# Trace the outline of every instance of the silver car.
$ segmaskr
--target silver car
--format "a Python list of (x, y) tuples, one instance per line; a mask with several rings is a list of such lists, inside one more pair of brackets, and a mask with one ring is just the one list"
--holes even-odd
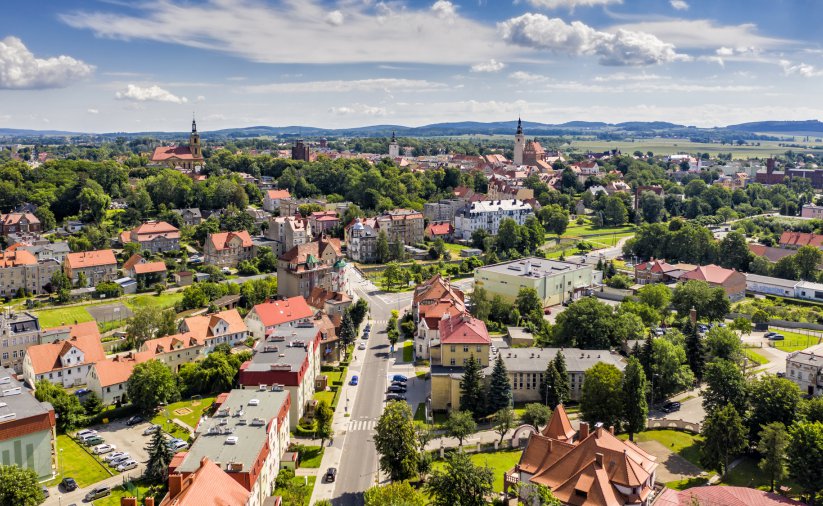
[(95, 446), (93, 449), (93, 453), (99, 455), (115, 451), (117, 446), (110, 444), (105, 443)]
[(118, 465), (116, 469), (118, 472), (122, 472), (136, 468), (138, 465), (136, 461), (129, 459)]
[(129, 455), (125, 452), (114, 452), (105, 456), (103, 459), (106, 462), (111, 462), (120, 457), (125, 455)]
[(132, 460), (131, 456), (127, 454), (125, 454), (109, 462), (110, 467), (116, 467), (125, 462)]

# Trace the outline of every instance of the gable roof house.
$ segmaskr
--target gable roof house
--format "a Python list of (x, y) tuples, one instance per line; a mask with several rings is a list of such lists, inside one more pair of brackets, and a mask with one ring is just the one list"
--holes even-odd
[(96, 322), (91, 321), (69, 327), (69, 338), (65, 340), (57, 339), (52, 342), (30, 346), (27, 350), (23, 363), (23, 373), (26, 383), (33, 388), (38, 380), (46, 379), (65, 388), (86, 384), (86, 377), (93, 363), (105, 360), (105, 355), (100, 339), (100, 335)]
[(164, 279), (167, 271), (165, 263), (160, 261), (149, 262), (140, 255), (135, 253), (124, 263), (123, 268), (124, 273), (128, 276), (136, 279), (139, 281), (141, 276), (144, 281), (147, 279), (159, 281)]
[(280, 201), (290, 199), (291, 195), (287, 189), (270, 189), (264, 194), (263, 209), (269, 212), (274, 212), (279, 210), (280, 206)]
[(249, 336), (249, 331), (240, 313), (235, 308), (220, 312), (186, 318), (181, 322), (180, 330), (184, 333), (193, 333), (204, 346), (203, 354), (208, 354), (218, 345), (224, 343), (234, 346), (244, 342)]
[(132, 243), (136, 243), (140, 245), (141, 250), (147, 250), (155, 253), (179, 249), (180, 230), (165, 221), (159, 221), (149, 220), (129, 231), (122, 232), (120, 237), (123, 244)]
[(631, 442), (621, 440), (613, 434), (613, 428), (597, 427), (591, 432), (587, 423), (581, 423), (579, 431), (574, 431), (562, 405), (558, 405), (546, 427), (541, 431), (531, 435), (517, 465), (505, 474), (504, 489), (519, 484), (518, 490), (522, 497), (529, 493), (529, 484), (536, 484), (548, 487), (562, 504), (596, 506), (650, 505), (656, 494), (655, 482), (657, 459)]
[(248, 231), (243, 230), (235, 232), (225, 232), (210, 234), (206, 239), (204, 245), (204, 261), (206, 264), (213, 265), (220, 267), (236, 267), (239, 262), (252, 259), (254, 255), (254, 247)]
[(95, 286), (99, 283), (105, 281), (111, 281), (116, 278), (117, 270), (117, 262), (113, 250), (108, 249), (104, 250), (100, 250), (70, 253), (66, 257), (64, 268), (66, 276), (71, 280), (73, 284), (78, 282), (79, 274), (83, 273), (87, 280), (89, 286)]
[(732, 302), (742, 299), (745, 295), (746, 285), (746, 276), (742, 273), (735, 270), (727, 269), (711, 264), (704, 266), (699, 266), (692, 271), (684, 274), (680, 277), (680, 281), (697, 280), (704, 281), (713, 287), (722, 287)]
[(300, 320), (308, 320), (314, 315), (314, 311), (308, 304), (305, 298), (300, 295), (282, 300), (271, 301), (255, 305), (245, 318), (245, 322), (249, 330), (255, 339), (263, 338), (277, 327), (282, 325)]

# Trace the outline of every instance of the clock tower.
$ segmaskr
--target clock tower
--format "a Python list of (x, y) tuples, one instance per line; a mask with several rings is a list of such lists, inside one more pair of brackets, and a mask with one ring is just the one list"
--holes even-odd
[(517, 127), (515, 138), (513, 160), (514, 164), (519, 166), (523, 164), (523, 155), (525, 147), (526, 142), (525, 137), (523, 133), (522, 127), (522, 123), (519, 117)]

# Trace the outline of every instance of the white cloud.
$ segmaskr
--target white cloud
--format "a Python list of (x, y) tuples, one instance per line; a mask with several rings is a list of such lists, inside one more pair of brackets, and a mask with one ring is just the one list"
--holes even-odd
[(168, 102), (180, 104), (187, 103), (188, 99), (184, 97), (177, 96), (168, 91), (156, 85), (145, 87), (129, 84), (125, 91), (119, 91), (115, 94), (115, 98), (122, 100), (130, 100), (140, 102), (152, 101), (163, 102)]
[(330, 108), (329, 112), (336, 115), (349, 115), (372, 116), (385, 116), (387, 112), (386, 108), (370, 106), (358, 103), (350, 106), (334, 107)]
[(548, 80), (549, 78), (545, 76), (535, 74), (524, 71), (517, 71), (510, 74), (509, 78), (513, 80), (522, 82), (531, 83), (539, 82)]
[(8, 36), (0, 41), (0, 89), (37, 89), (65, 87), (71, 85), (74, 81), (85, 78), (92, 74), (95, 67), (69, 56), (63, 55), (44, 59), (35, 57), (18, 37)]
[(95, 108), (89, 108), (88, 110), (87, 108), (87, 113), (90, 114), (96, 115), (99, 114), (99, 110)]
[(674, 9), (679, 10), (688, 10), (689, 8), (689, 4), (684, 0), (670, 0), (670, 4)]
[(670, 79), (668, 76), (663, 76), (656, 74), (648, 74), (644, 72), (640, 73), (631, 73), (620, 72), (612, 74), (593, 77), (594, 81), (601, 82), (630, 81), (644, 81)]
[(789, 41), (763, 36), (757, 33), (757, 26), (750, 23), (735, 25), (719, 25), (714, 21), (703, 19), (692, 20), (672, 18), (624, 24), (613, 28), (649, 33), (662, 38), (680, 48), (705, 49), (713, 50), (719, 47), (747, 47), (770, 48), (785, 45)]
[(206, 97), (202, 95), (198, 95), (195, 100), (197, 102), (204, 102), (206, 99)]
[(565, 8), (571, 10), (577, 7), (588, 7), (603, 6), (611, 4), (622, 4), (622, 0), (525, 0), (531, 5), (539, 8), (552, 9)]
[[(273, 3), (256, 0), (205, 0), (199, 3), (180, 0), (152, 0), (149, 8), (123, 12), (113, 10), (77, 11), (59, 16), (62, 21), (75, 28), (91, 30), (97, 37), (126, 40), (149, 40), (227, 53), (255, 62), (312, 64), (333, 63), (425, 63), (469, 65), (492, 58), (503, 59), (514, 51), (497, 37), (494, 27), (462, 16), (451, 2), (440, 0), (427, 7), (413, 7), (393, 2), (345, 1), (344, 22), (338, 26), (331, 26), (326, 22), (316, 22), (331, 16), (325, 2), (318, 0), (291, 0)], [(180, 19), (186, 19), (186, 30), (180, 30)], [(414, 41), (412, 50), (408, 41)]]
[(502, 62), (492, 59), (488, 60), (488, 61), (476, 64), (471, 67), (471, 72), (482, 73), (493, 73), (498, 72), (507, 66)]
[(325, 19), (326, 23), (332, 26), (341, 26), (344, 21), (344, 17), (343, 13), (339, 10), (335, 10), (327, 14)]
[(785, 75), (799, 75), (806, 78), (823, 76), (823, 69), (820, 69), (810, 64), (802, 63), (795, 64), (787, 60), (780, 60), (779, 64), (783, 69)]
[(672, 44), (664, 42), (649, 33), (619, 29), (614, 33), (599, 31), (579, 21), (568, 23), (558, 18), (550, 18), (542, 14), (528, 13), (497, 24), (504, 40), (520, 46), (570, 55), (588, 55), (597, 56), (602, 65), (648, 65), (688, 59), (686, 55), (678, 54)]
[(243, 90), (250, 93), (324, 93), (347, 92), (408, 91), (429, 91), (448, 88), (445, 84), (422, 80), (379, 78), (375, 79), (313, 81), (301, 82), (277, 83), (247, 86)]

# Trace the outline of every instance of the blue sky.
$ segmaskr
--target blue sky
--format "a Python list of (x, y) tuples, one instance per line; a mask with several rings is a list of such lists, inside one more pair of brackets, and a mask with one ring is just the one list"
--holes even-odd
[(0, 18), (0, 127), (94, 131), (185, 130), (194, 111), (202, 130), (259, 125), (300, 125), (343, 127), (377, 124), (421, 125), (434, 122), (508, 120), (518, 116), (539, 122), (662, 120), (707, 127), (767, 119), (810, 119), (823, 117), (823, 38), (815, 27), (823, 17), (823, 2), (810, 0), (488, 0), (10, 0)]

